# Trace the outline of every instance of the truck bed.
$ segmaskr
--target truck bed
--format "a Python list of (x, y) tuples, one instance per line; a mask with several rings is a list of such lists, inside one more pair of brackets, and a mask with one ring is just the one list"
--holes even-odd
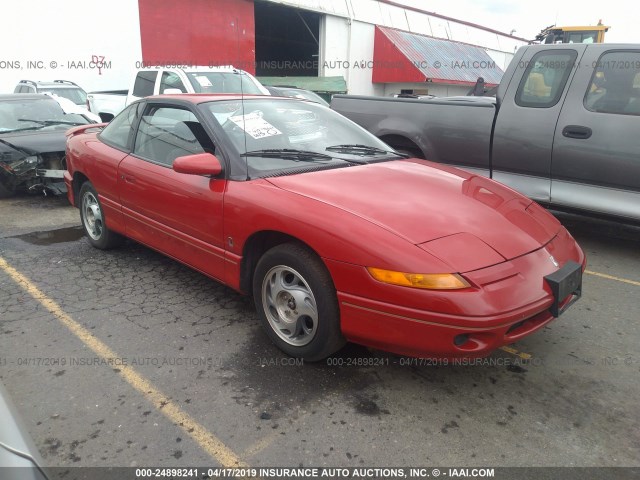
[(380, 138), (394, 148), (438, 162), (488, 171), (489, 167), (491, 130), (496, 109), (495, 97), (457, 97), (426, 99), (413, 99), (366, 96), (334, 95), (330, 107), (345, 116)]

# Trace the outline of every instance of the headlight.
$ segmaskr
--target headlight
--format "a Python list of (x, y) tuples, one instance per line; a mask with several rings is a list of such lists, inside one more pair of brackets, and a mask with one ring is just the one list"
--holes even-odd
[(6, 170), (17, 175), (20, 175), (24, 173), (37, 167), (40, 162), (40, 157), (36, 155), (31, 155), (33, 156), (24, 157), (10, 162), (4, 166)]
[(457, 274), (444, 273), (440, 274), (426, 274), (408, 273), (393, 271), (371, 267), (366, 268), (373, 278), (383, 283), (416, 288), (438, 290), (449, 290), (469, 288), (470, 284), (464, 278)]

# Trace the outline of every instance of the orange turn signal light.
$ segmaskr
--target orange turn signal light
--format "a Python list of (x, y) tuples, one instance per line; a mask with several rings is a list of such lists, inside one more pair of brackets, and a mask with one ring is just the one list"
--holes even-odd
[(383, 283), (416, 288), (436, 290), (451, 290), (469, 288), (470, 284), (462, 277), (458, 274), (445, 273), (433, 274), (427, 274), (407, 273), (394, 271), (371, 267), (366, 268), (373, 278)]

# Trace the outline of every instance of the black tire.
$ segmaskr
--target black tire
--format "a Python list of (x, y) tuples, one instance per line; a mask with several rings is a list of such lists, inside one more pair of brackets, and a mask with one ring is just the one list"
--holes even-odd
[(8, 198), (14, 195), (15, 195), (17, 189), (15, 185), (8, 186), (4, 185), (0, 182), (0, 198)]
[(81, 187), (78, 199), (78, 206), (80, 210), (81, 222), (87, 238), (91, 244), (96, 248), (105, 250), (120, 246), (124, 240), (122, 236), (108, 229), (106, 219), (96, 191), (90, 182), (84, 182)]
[(328, 271), (319, 257), (307, 248), (295, 243), (286, 243), (274, 247), (265, 253), (258, 262), (253, 276), (253, 297), (261, 322), (267, 333), (276, 346), (292, 357), (302, 358), (307, 361), (319, 361), (334, 353), (344, 346), (346, 342), (340, 330), (340, 315), (335, 287)]

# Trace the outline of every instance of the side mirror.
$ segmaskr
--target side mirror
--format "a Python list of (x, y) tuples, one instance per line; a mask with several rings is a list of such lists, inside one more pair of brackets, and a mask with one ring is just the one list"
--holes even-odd
[(200, 154), (189, 155), (176, 158), (173, 163), (173, 170), (179, 173), (194, 175), (205, 175), (214, 176), (220, 174), (222, 171), (222, 167), (219, 161), (215, 155), (208, 153), (202, 153)]
[(165, 88), (162, 93), (165, 94), (181, 94), (183, 93), (182, 90), (181, 90), (177, 88)]

